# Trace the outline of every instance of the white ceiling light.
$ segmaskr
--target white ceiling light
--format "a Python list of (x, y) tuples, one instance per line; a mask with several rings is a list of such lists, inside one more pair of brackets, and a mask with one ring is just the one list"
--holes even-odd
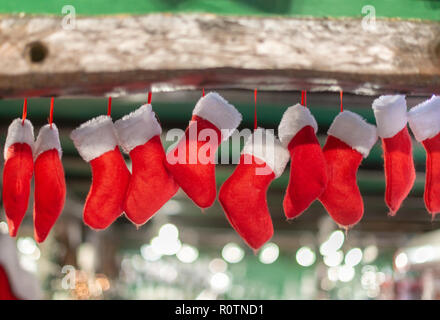
[(230, 263), (237, 263), (241, 261), (243, 259), (244, 255), (244, 250), (236, 244), (234, 243), (227, 243), (222, 250), (222, 256), (224, 260)]
[(339, 267), (330, 267), (327, 271), (327, 276), (330, 281), (336, 282), (338, 279)]
[(340, 251), (336, 251), (324, 256), (324, 260), (323, 258), (325, 264), (330, 267), (334, 267), (339, 265), (342, 263), (343, 259), (343, 253)]
[(339, 267), (338, 274), (338, 279), (342, 282), (349, 282), (354, 279), (355, 274), (355, 270), (353, 267), (346, 265), (342, 265), (344, 266)]
[(169, 224), (164, 224), (159, 230), (158, 236), (161, 238), (166, 239), (178, 239), (179, 232), (177, 228), (174, 224), (171, 224), (167, 223)]
[(279, 247), (274, 243), (266, 243), (268, 244), (264, 245), (259, 255), (259, 259), (261, 263), (266, 264), (270, 264), (274, 262), (278, 259), (279, 253)]
[(407, 253), (402, 252), (398, 254), (395, 259), (395, 265), (397, 269), (404, 269), (408, 264), (408, 258), (406, 254)]
[(26, 237), (22, 238), (19, 238), (17, 242), (17, 247), (20, 252), (27, 255), (33, 254), (37, 247), (36, 242), (30, 237)]
[(162, 255), (153, 248), (152, 245), (148, 244), (145, 244), (141, 246), (140, 250), (142, 258), (147, 261), (152, 262), (156, 261), (160, 259)]
[(179, 260), (184, 263), (192, 263), (197, 260), (197, 259), (199, 255), (198, 249), (194, 247), (186, 244), (184, 244), (177, 253), (176, 255)]
[(210, 285), (213, 291), (217, 293), (223, 293), (227, 291), (230, 285), (230, 279), (228, 275), (224, 273), (218, 272), (220, 273), (216, 273), (211, 277), (210, 281)]
[(363, 254), (363, 262), (366, 264), (372, 263), (377, 257), (378, 255), (378, 250), (377, 246), (373, 245), (372, 245), (365, 247)]
[(341, 230), (337, 230), (332, 233), (328, 239), (328, 240), (323, 243), (320, 247), (320, 253), (325, 256), (340, 249), (342, 246), (344, 242), (345, 237), (343, 232)]
[(224, 272), (222, 273), (226, 272), (228, 266), (226, 262), (222, 259), (218, 258), (216, 258), (209, 262), (209, 270), (213, 273)]
[(173, 255), (177, 253), (180, 249), (181, 248), (181, 244), (180, 240), (161, 236), (157, 237), (154, 237), (151, 241), (151, 245), (154, 250), (158, 253), (164, 255)]
[(0, 233), (2, 234), (6, 234), (10, 231), (8, 231), (8, 226), (6, 222), (2, 221), (0, 223)]
[[(433, 250), (432, 246), (422, 246), (416, 249), (415, 250), (413, 256), (413, 261), (418, 264), (421, 264), (432, 260), (434, 255), (434, 248)], [(410, 258), (412, 258), (411, 255)]]
[(362, 260), (363, 254), (362, 255), (362, 250), (359, 248), (353, 248), (347, 252), (345, 256), (345, 264), (353, 267), (359, 264)]

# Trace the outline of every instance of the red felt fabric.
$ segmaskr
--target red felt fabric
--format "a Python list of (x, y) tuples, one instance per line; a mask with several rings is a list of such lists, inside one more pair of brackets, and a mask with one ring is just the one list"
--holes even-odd
[[(174, 149), (167, 154), (166, 166), (168, 170), (172, 175), (177, 183), (188, 196), (193, 200), (195, 204), (202, 208), (210, 207), (214, 203), (216, 196), (215, 165), (215, 153), (221, 141), (221, 131), (210, 122), (204, 119), (194, 115), (191, 120), (189, 125), (185, 132), (185, 135)], [(205, 142), (201, 140), (199, 134), (203, 129), (211, 129), (216, 135), (216, 139), (212, 139), (208, 136)], [(191, 130), (196, 133), (193, 138), (190, 134)], [(177, 164), (172, 162), (172, 159), (178, 158)]]
[(173, 197), (178, 190), (178, 186), (171, 175), (169, 174), (164, 165), (165, 153), (159, 136), (157, 135), (144, 144), (136, 147), (130, 152), (130, 156), (132, 163), (132, 174), (128, 188), (124, 207), (127, 216), (135, 225), (141, 225), (147, 222), (169, 199)]
[(5, 269), (0, 265), (0, 300), (19, 300), (15, 295), (12, 290), (12, 288), (8, 278), (8, 275)]
[(232, 226), (247, 244), (252, 248), (257, 250), (273, 236), (273, 227), (266, 197), (267, 190), (270, 184), (275, 178), (275, 174), (270, 170), (270, 174), (262, 175), (257, 172), (257, 168), (265, 168), (267, 164), (249, 154), (242, 154), (239, 163), (233, 173), (224, 183), (220, 189), (219, 194), (219, 201), (223, 208), (227, 218)]
[(401, 131), (391, 138), (386, 138), (382, 139), (382, 144), (384, 155), (384, 163), (386, 186), (385, 201), (390, 210), (390, 215), (395, 215), (402, 203), (409, 193), (414, 183), (416, 177), (412, 152), (412, 142), (406, 125)]
[(51, 149), (40, 154), (37, 158), (34, 165), (35, 177), (34, 206), (33, 216), (34, 218), (34, 236), (36, 241), (40, 243), (44, 241), (61, 213), (64, 206), (66, 195), (66, 187), (63, 166), (57, 150)]
[(3, 203), (9, 228), (9, 234), (13, 237), (15, 237), (28, 207), (31, 181), (34, 167), (32, 149), (28, 144), (22, 143), (15, 143), (8, 148), (3, 171)]
[(323, 193), (328, 181), (326, 164), (324, 156), (320, 145), (315, 134), (313, 127), (309, 126), (305, 126), (293, 137), (288, 146), (291, 160), (290, 163), (290, 174), (289, 183), (284, 198), (283, 205), (285, 214), (288, 219), (296, 218), (305, 210)]
[(431, 213), (434, 219), (435, 215), (440, 212), (440, 133), (432, 138), (427, 139), (422, 142), (427, 154), (426, 161), (426, 171), (425, 186), (424, 197), (425, 205), (429, 213)]
[(123, 206), (130, 178), (130, 173), (126, 166), (122, 155), (117, 145), (114, 150), (109, 151), (97, 158), (90, 161), (92, 169), (92, 184), (86, 200), (83, 215), (85, 224), (94, 229), (104, 229), (111, 225), (123, 212)]
[(328, 171), (328, 183), (325, 190), (319, 199), (335, 222), (339, 225), (346, 228), (351, 227), (360, 221), (363, 215), (364, 209), (363, 200), (359, 189), (357, 185), (356, 177), (358, 168), (361, 163), (363, 158), (361, 154), (339, 139), (330, 135), (327, 138), (323, 151), (326, 160)]

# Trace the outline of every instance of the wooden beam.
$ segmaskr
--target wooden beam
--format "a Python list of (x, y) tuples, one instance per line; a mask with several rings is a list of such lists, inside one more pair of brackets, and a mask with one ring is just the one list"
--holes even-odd
[(346, 91), (361, 94), (374, 94), (386, 92), (398, 92), (428, 94), (440, 92), (440, 23), (383, 19), (377, 20), (375, 31), (363, 30), (361, 19), (228, 17), (205, 14), (153, 14), (144, 16), (78, 17), (75, 28), (71, 30), (62, 28), (62, 18), (42, 16), (0, 16), (0, 97), (58, 95), (101, 95), (111, 92), (141, 92), (151, 87), (156, 91), (209, 88), (230, 88), (272, 90)]

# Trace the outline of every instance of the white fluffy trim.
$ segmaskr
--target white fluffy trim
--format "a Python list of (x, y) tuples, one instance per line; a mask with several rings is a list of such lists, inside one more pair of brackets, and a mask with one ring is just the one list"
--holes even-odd
[(117, 136), (118, 136), (119, 144), (122, 148), (124, 152), (128, 153), (136, 147), (144, 144), (156, 135), (160, 135), (162, 131), (161, 127), (156, 118), (155, 114), (152, 110), (152, 106), (148, 104), (142, 106), (136, 110), (125, 116), (121, 119), (116, 121), (114, 125), (115, 125)]
[(278, 134), (281, 142), (286, 148), (292, 139), (300, 130), (306, 126), (312, 126), (316, 134), (318, 127), (317, 122), (311, 113), (309, 109), (299, 104), (289, 107), (284, 113), (278, 128)]
[(111, 117), (104, 115), (94, 118), (84, 123), (71, 132), (70, 136), (81, 157), (87, 162), (99, 157), (105, 153), (114, 149), (118, 144), (116, 133)]
[(55, 149), (57, 150), (60, 158), (62, 157), (62, 151), (59, 138), (59, 132), (55, 124), (53, 123), (51, 128), (49, 124), (43, 126), (40, 130), (36, 140), (34, 154), (34, 160), (41, 154), (46, 151), (50, 150)]
[(429, 138), (436, 136), (440, 131), (440, 97), (434, 95), (429, 99), (410, 109), (408, 113), (408, 119), (409, 125), (417, 141), (423, 141)]
[(211, 92), (199, 99), (193, 111), (193, 115), (196, 115), (210, 122), (216, 126), (222, 133), (222, 139), (227, 140), (233, 132), (239, 125), (242, 119), (242, 116), (234, 106), (230, 104), (222, 97), (218, 93), (214, 92)]
[(0, 254), (0, 264), (6, 272), (13, 292), (18, 298), (27, 300), (40, 299), (42, 298), (42, 292), (39, 286), (38, 280), (30, 273), (22, 269), (19, 263), (16, 248), (15, 240), (4, 234), (0, 234), (0, 245), (1, 249)]
[(6, 140), (4, 148), (4, 157), (6, 160), (7, 151), (9, 147), (16, 143), (24, 143), (28, 144), (33, 151), (34, 145), (34, 136), (33, 127), (30, 121), (26, 119), (23, 125), (21, 118), (17, 118), (9, 126)]
[(374, 101), (372, 106), (376, 120), (378, 136), (382, 138), (391, 138), (399, 132), (406, 126), (407, 122), (407, 109), (406, 100), (404, 95), (384, 95), (374, 100)]
[(273, 171), (277, 179), (283, 173), (287, 164), (289, 160), (290, 156), (289, 152), (273, 134), (270, 130), (267, 130), (262, 128), (258, 128), (247, 140), (241, 153), (244, 154), (249, 154), (254, 156), (265, 162)]
[(377, 140), (377, 131), (375, 126), (368, 123), (359, 115), (350, 111), (343, 111), (336, 116), (327, 133), (341, 140), (363, 155), (363, 157), (367, 157), (371, 149)]

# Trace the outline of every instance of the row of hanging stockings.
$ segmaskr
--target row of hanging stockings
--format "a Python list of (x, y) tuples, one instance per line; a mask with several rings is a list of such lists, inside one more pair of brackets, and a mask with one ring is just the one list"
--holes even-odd
[[(216, 152), (220, 144), (228, 139), (241, 123), (242, 116), (236, 108), (217, 93), (211, 92), (198, 100), (184, 134), (172, 150), (166, 153), (160, 139), (162, 129), (151, 104), (151, 93), (148, 103), (115, 122), (111, 119), (111, 99), (108, 108), (108, 114), (95, 117), (76, 128), (70, 136), (82, 159), (91, 165), (92, 183), (84, 205), (83, 218), (86, 225), (96, 230), (105, 229), (123, 214), (138, 227), (146, 223), (180, 189), (202, 210), (211, 206), (217, 197), (231, 225), (249, 246), (256, 250), (269, 240), (274, 232), (267, 201), (267, 190), (272, 181), (281, 176), (290, 160), (289, 182), (282, 202), (286, 219), (293, 219), (299, 216), (316, 200), (320, 201), (334, 221), (346, 230), (357, 224), (364, 214), (364, 204), (357, 182), (357, 172), (362, 160), (366, 158), (379, 137), (382, 141), (386, 186), (385, 199), (390, 215), (395, 215), (414, 184), (415, 174), (411, 138), (407, 127), (408, 123), (417, 141), (422, 143), (427, 153), (426, 165), (425, 204), (433, 219), (440, 210), (440, 180), (438, 148), (440, 144), (440, 98), (435, 96), (407, 111), (406, 98), (402, 95), (387, 95), (377, 98), (372, 105), (377, 127), (366, 122), (360, 115), (342, 108), (342, 92), (341, 97), (341, 112), (336, 116), (327, 132), (327, 138), (322, 149), (316, 135), (319, 127), (303, 96), (302, 103), (287, 108), (278, 126), (278, 137), (274, 136), (273, 131), (257, 127), (255, 114), (255, 129), (243, 147), (238, 165), (217, 193), (215, 172)], [(22, 118), (14, 120), (9, 128), (4, 150), (5, 164), (3, 172), (3, 199), (10, 235), (15, 236), (27, 210), (31, 187), (31, 178), (35, 176), (34, 197), (34, 221), (35, 237), (38, 242), (44, 241), (63, 209), (66, 193), (64, 173), (61, 161), (62, 152), (57, 128), (53, 120), (53, 99), (49, 124), (41, 128), (35, 142), (32, 123), (26, 118), (26, 107)], [(132, 168), (128, 169), (121, 150), (130, 157)], [(199, 161), (202, 152), (208, 161)], [(206, 130), (214, 134), (207, 139)], [(193, 150), (195, 154), (180, 151)]]

